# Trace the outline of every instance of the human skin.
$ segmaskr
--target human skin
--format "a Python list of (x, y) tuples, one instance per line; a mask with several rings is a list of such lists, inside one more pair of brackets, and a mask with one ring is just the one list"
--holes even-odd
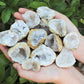
[[(14, 63), (13, 66), (18, 72), (19, 76), (24, 78), (30, 80), (37, 82), (43, 83), (50, 82), (58, 84), (84, 84), (84, 76), (77, 70), (73, 66), (69, 68), (63, 69), (65, 68), (60, 68), (58, 67), (54, 64), (51, 65), (46, 67), (41, 67), (41, 70), (38, 72), (29, 71), (22, 69), (21, 65), (17, 63)], [(72, 22), (64, 15), (56, 11), (55, 10), (56, 15), (55, 18), (58, 19), (64, 19), (66, 23), (66, 27), (68, 32), (73, 32), (73, 31), (77, 33), (79, 37), (80, 41), (78, 49), (73, 51), (73, 54), (76, 59), (84, 63), (84, 55), (83, 50), (84, 52), (84, 46), (83, 48), (84, 44), (84, 37), (80, 34), (78, 30)], [(16, 19), (17, 20), (24, 20), (22, 16), (22, 14), (26, 12), (27, 10), (28, 12), (28, 9), (22, 8), (20, 8), (19, 11), (14, 14), (14, 16)], [(7, 51), (8, 51), (7, 47), (3, 46), (0, 44), (0, 48), (1, 50), (7, 58), (11, 61), (11, 57), (10, 59), (8, 55), (7, 56)]]

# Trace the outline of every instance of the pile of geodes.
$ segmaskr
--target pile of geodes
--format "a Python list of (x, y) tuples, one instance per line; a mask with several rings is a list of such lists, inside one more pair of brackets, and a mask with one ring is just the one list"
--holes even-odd
[(14, 23), (11, 25), (10, 30), (5, 30), (7, 31), (0, 32), (0, 44), (10, 47), (8, 51), (8, 54), (12, 61), (16, 62), (22, 65), (22, 68), (28, 70), (39, 71), (41, 66), (46, 66), (50, 65), (54, 63), (59, 67), (68, 67), (72, 66), (75, 62), (75, 58), (73, 56), (72, 50), (75, 49), (77, 49), (79, 44), (79, 39), (77, 33), (73, 32), (67, 34), (67, 28), (64, 20), (60, 19), (56, 19), (55, 16), (55, 11), (47, 7), (39, 7), (36, 12), (30, 10), (21, 15), (24, 19), (24, 21), (22, 20), (18, 20)]

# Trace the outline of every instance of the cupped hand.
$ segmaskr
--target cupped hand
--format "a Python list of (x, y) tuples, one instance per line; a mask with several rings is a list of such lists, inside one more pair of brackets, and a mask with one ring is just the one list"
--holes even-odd
[(46, 67), (41, 67), (40, 71), (38, 72), (29, 71), (22, 69), (21, 65), (17, 63), (14, 63), (13, 66), (18, 72), (19, 76), (28, 80), (31, 80), (35, 82), (42, 83), (49, 83), (64, 84), (84, 84), (84, 76), (77, 70), (73, 67), (70, 67), (65, 69), (59, 68), (54, 64), (51, 65)]
[[(79, 72), (73, 67), (71, 67), (67, 69), (63, 69), (59, 68), (54, 64), (50, 65), (52, 66), (45, 67), (41, 67), (41, 70), (39, 72), (27, 71), (23, 69), (22, 68), (20, 64), (16, 63), (13, 64), (14, 67), (18, 72), (20, 76), (26, 79), (31, 80), (37, 82), (43, 82), (41, 83), (48, 82), (52, 82), (58, 84), (58, 83), (63, 84), (69, 84), (69, 82), (69, 81), (72, 81), (72, 84), (82, 84), (84, 83), (84, 81), (82, 81), (83, 80), (79, 78), (81, 77), (82, 78), (84, 79), (83, 75)], [(73, 31), (78, 33), (80, 41), (79, 47), (78, 49), (73, 51), (74, 57), (79, 60), (83, 62), (84, 62), (84, 54), (83, 52), (84, 48), (82, 47), (84, 44), (84, 39), (82, 35), (80, 34), (78, 30), (72, 22), (64, 15), (56, 11), (55, 10), (56, 15), (55, 18), (58, 19), (64, 19), (66, 23), (66, 27), (68, 32), (72, 32)], [(28, 9), (22, 8), (20, 8), (18, 13), (17, 11), (14, 15), (14, 16), (16, 19), (17, 20), (24, 20), (22, 16), (22, 14), (24, 14), (27, 10), (28, 12)], [(6, 57), (11, 61), (11, 60), (7, 54), (8, 48), (3, 46), (0, 44), (0, 48)], [(76, 81), (76, 79), (78, 79), (80, 80), (78, 81)], [(78, 82), (81, 81), (81, 82), (82, 83)], [(71, 82), (70, 83), (71, 84)]]

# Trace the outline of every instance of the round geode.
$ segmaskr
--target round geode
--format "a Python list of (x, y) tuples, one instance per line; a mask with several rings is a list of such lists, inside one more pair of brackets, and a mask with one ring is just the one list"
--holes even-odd
[(4, 45), (5, 46), (9, 46), (9, 47), (13, 46), (17, 43), (19, 38), (17, 34), (9, 30), (4, 31), (0, 32), (0, 44)]
[(67, 33), (66, 28), (65, 21), (61, 19), (54, 19), (50, 20), (48, 24), (49, 28), (49, 29), (52, 33), (57, 34), (61, 37), (64, 37), (66, 34)]
[(56, 57), (56, 55), (54, 51), (50, 48), (42, 44), (43, 45), (41, 45), (37, 48), (31, 53), (31, 58), (35, 60), (40, 63), (41, 66), (47, 66), (51, 64), (55, 61)]
[(40, 70), (40, 64), (36, 61), (30, 58), (31, 59), (28, 59), (22, 63), (22, 68), (26, 70), (32, 70), (36, 72)]
[(48, 20), (53, 19), (55, 16), (55, 11), (47, 7), (43, 6), (42, 7), (38, 7), (37, 10), (37, 14), (38, 14), (40, 18)]
[(40, 21), (40, 19), (38, 15), (36, 15), (38, 14), (33, 11), (29, 11), (31, 10), (27, 11), (23, 14), (22, 15), (26, 23), (30, 29), (35, 27), (35, 26), (39, 25)]
[(18, 43), (13, 47), (8, 50), (8, 54), (10, 58), (11, 56), (11, 59), (15, 62), (17, 62), (21, 64), (26, 60), (29, 58), (30, 54), (30, 49), (28, 45), (24, 42), (20, 42)]
[(20, 40), (26, 37), (29, 31), (29, 30), (28, 26), (24, 23), (25, 22), (21, 20), (17, 20), (16, 22), (12, 24), (10, 29), (11, 31), (16, 33), (17, 35), (18, 33), (19, 40)]
[(52, 49), (54, 50), (52, 51), (59, 52), (61, 51), (63, 47), (61, 38), (57, 35), (53, 34), (49, 34), (51, 35), (48, 35), (45, 41), (45, 45), (51, 48)]
[(47, 36), (47, 32), (45, 30), (41, 29), (32, 29), (29, 33), (28, 38), (28, 42), (27, 42), (29, 46), (33, 49), (37, 48), (40, 44), (44, 43), (45, 40)]

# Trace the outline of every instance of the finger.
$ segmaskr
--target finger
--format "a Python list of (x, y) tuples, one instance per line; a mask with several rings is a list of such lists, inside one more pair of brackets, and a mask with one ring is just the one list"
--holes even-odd
[(8, 55), (7, 51), (8, 53), (8, 48), (0, 44), (0, 49), (6, 57), (7, 59), (13, 63), (14, 63)]
[(23, 8), (19, 8), (18, 12), (19, 10), (19, 13), (23, 14), (30, 9)]
[[(38, 72), (29, 71), (22, 69), (21, 65), (16, 63), (14, 64), (13, 65), (13, 66), (18, 72), (21, 77), (27, 79), (27, 80), (31, 80), (37, 82), (45, 83), (48, 82), (52, 82), (52, 80), (55, 78), (55, 81), (53, 81), (54, 82), (59, 82), (61, 80), (59, 79), (67, 81), (65, 79), (65, 76), (67, 76), (67, 80), (74, 79), (72, 78), (70, 77), (74, 77), (75, 78), (77, 75), (80, 79), (80, 77), (83, 77), (83, 75), (73, 67), (72, 67), (65, 69), (57, 68), (59, 69), (58, 71), (56, 67), (55, 69), (56, 65), (54, 66), (52, 66), (44, 68), (42, 67), (40, 71)], [(56, 76), (53, 78), (54, 74)], [(60, 69), (60, 73), (58, 72)], [(56, 77), (57, 75), (58, 77), (57, 79)], [(47, 77), (46, 75), (47, 73)]]
[(33, 81), (38, 82), (37, 79), (38, 76), (37, 75), (38, 72), (36, 73), (32, 71), (29, 71), (22, 69), (21, 65), (17, 63), (14, 63), (13, 66), (18, 72), (19, 75), (21, 75), (19, 76), (28, 80), (32, 80)]
[(66, 16), (61, 13), (57, 11), (55, 11), (55, 18), (60, 19), (64, 19), (62, 18), (67, 19), (68, 19)]
[(72, 22), (68, 19), (68, 17), (61, 13), (57, 11), (55, 11), (55, 18), (57, 19), (61, 19), (65, 20), (66, 24), (72, 24), (73, 26)]
[[(58, 68), (56, 67), (56, 65), (49, 66), (45, 68), (45, 67), (41, 67), (40, 71), (39, 72), (27, 71), (27, 70), (22, 69), (22, 67), (21, 67), (22, 66), (16, 63), (13, 66), (17, 70), (20, 76), (23, 78), (27, 79), (27, 80), (31, 80), (37, 82), (45, 83), (45, 82), (53, 82), (54, 80), (58, 79), (58, 75), (56, 76), (51, 77), (51, 75), (54, 75), (53, 73), (57, 74), (58, 73)], [(52, 68), (54, 69), (52, 70)], [(46, 77), (46, 78), (43, 78)], [(54, 70), (54, 71), (53, 70)], [(53, 71), (53, 72), (52, 71)], [(51, 73), (52, 72), (52, 73)]]
[(20, 13), (19, 12), (15, 12), (14, 15), (15, 18), (20, 20), (24, 20), (24, 19)]

